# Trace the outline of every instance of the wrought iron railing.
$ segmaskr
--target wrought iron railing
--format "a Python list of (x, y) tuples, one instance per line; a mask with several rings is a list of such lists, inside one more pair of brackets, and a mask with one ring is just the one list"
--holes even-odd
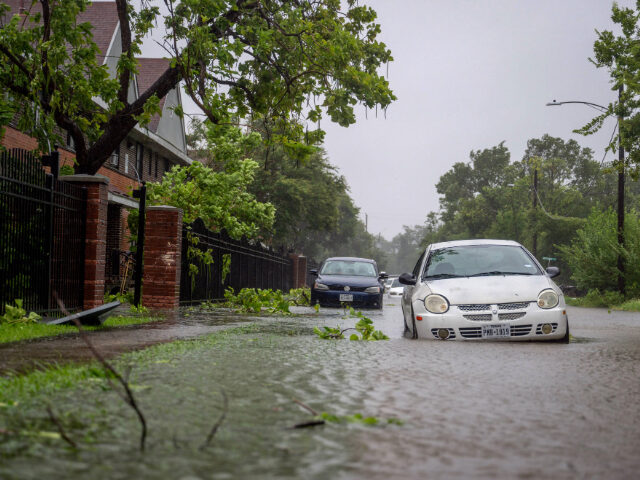
[[(233, 240), (224, 231), (219, 233), (212, 232), (205, 227), (203, 221), (199, 219), (194, 223), (183, 226), (181, 280), (180, 303), (196, 303), (208, 300), (219, 300), (224, 298), (225, 288), (232, 287), (236, 292), (243, 288), (256, 288), (288, 291), (291, 286), (291, 263), (284, 251), (276, 251), (257, 242), (253, 243), (246, 240)], [(189, 247), (203, 253), (209, 252), (212, 262), (207, 264), (199, 255), (189, 252)], [(197, 241), (190, 240), (197, 237)]]
[(86, 191), (82, 188), (59, 181), (44, 170), (39, 158), (27, 151), (15, 149), (0, 153), (0, 313), (4, 313), (6, 303), (13, 304), (15, 299), (22, 299), (25, 310), (46, 313), (59, 311), (55, 296), (56, 294), (70, 311), (82, 308), (83, 295)]

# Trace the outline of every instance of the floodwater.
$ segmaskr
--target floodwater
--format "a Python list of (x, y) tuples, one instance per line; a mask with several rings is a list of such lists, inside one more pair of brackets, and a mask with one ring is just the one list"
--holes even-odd
[[(416, 341), (404, 338), (399, 305), (386, 305), (384, 311), (367, 314), (392, 339), (378, 342), (325, 341), (313, 336), (313, 325), (352, 325), (355, 321), (341, 319), (342, 311), (301, 309), (302, 316), (290, 318), (262, 318), (214, 341), (196, 341), (188, 348), (165, 352), (139, 362), (131, 372), (131, 382), (150, 426), (146, 452), (137, 451), (139, 428), (134, 415), (113, 392), (91, 387), (62, 392), (49, 399), (81, 447), (77, 452), (52, 439), (12, 453), (7, 439), (0, 436), (0, 479), (74, 478), (119, 479), (171, 478), (180, 480), (294, 478), (308, 479), (537, 478), (634, 478), (640, 468), (640, 315), (591, 309), (568, 309), (573, 340), (570, 344)], [(320, 412), (343, 416), (359, 413), (379, 418), (380, 426), (336, 422), (300, 430), (291, 427), (314, 418), (293, 398)], [(223, 409), (222, 391), (228, 398), (228, 413), (209, 447), (200, 448)], [(23, 422), (45, 422), (46, 416), (35, 403), (22, 406)], [(188, 318), (189, 325), (219, 324), (220, 320), (208, 315)], [(402, 420), (402, 425), (384, 423), (389, 418)]]

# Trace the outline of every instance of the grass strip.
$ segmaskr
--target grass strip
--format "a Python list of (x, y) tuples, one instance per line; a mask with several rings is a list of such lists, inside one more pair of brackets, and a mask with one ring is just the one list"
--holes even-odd
[[(3, 408), (15, 406), (47, 397), (57, 391), (99, 384), (103, 388), (107, 387), (106, 378), (107, 374), (97, 361), (87, 363), (77, 364), (51, 365), (25, 374), (10, 374), (0, 378), (0, 418)], [(139, 368), (149, 363), (168, 363), (188, 352), (203, 348), (208, 348), (236, 335), (254, 333), (260, 330), (256, 323), (239, 327), (236, 327), (195, 338), (154, 345), (144, 349), (123, 354), (114, 361), (114, 366), (119, 369), (129, 365), (134, 365)]]
[[(50, 337), (73, 333), (77, 333), (77, 328), (73, 325), (49, 325), (37, 323), (22, 323), (16, 324), (0, 323), (0, 344), (45, 337)], [(83, 327), (89, 331), (94, 331), (103, 329), (148, 323), (162, 319), (162, 317), (152, 316), (119, 316), (109, 317), (101, 326), (89, 326)]]

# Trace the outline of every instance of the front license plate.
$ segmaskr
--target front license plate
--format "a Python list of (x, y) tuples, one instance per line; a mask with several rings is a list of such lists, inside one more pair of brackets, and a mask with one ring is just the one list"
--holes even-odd
[(353, 300), (353, 294), (340, 294), (339, 299), (341, 301), (348, 302), (352, 302)]
[(503, 338), (510, 337), (510, 325), (482, 325), (482, 338)]

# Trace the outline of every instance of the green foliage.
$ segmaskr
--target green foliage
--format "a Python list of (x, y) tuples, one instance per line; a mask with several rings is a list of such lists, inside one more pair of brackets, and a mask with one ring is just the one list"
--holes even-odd
[(23, 303), (22, 299), (14, 299), (15, 306), (5, 303), (5, 314), (0, 316), (0, 324), (5, 323), (11, 325), (22, 324), (37, 323), (42, 317), (34, 312), (30, 312), (27, 316), (26, 310), (22, 307)]
[(289, 301), (295, 305), (300, 306), (310, 306), (310, 288), (305, 286), (301, 288), (295, 289), (290, 289), (289, 293), (287, 297)]
[(640, 298), (635, 298), (637, 299), (632, 299), (622, 303), (622, 304), (615, 305), (612, 307), (614, 310), (629, 311), (636, 312), (640, 312)]
[(355, 318), (359, 319), (354, 328), (341, 329), (340, 327), (333, 327), (323, 326), (322, 329), (316, 326), (313, 331), (320, 339), (345, 339), (344, 332), (351, 330), (358, 332), (350, 335), (349, 340), (356, 341), (360, 340), (367, 341), (387, 340), (390, 338), (379, 330), (375, 330), (372, 320), (359, 311), (357, 311), (349, 306), (345, 311), (344, 319)]
[(60, 176), (69, 175), (74, 175), (75, 173), (75, 168), (71, 165), (65, 165), (67, 164), (60, 166), (59, 174)]
[(255, 238), (260, 229), (269, 230), (273, 224), (274, 210), (272, 204), (259, 202), (247, 189), (254, 179), (254, 174), (259, 165), (251, 160), (235, 160), (228, 162), (224, 171), (216, 171), (196, 161), (185, 167), (175, 166), (165, 174), (161, 182), (147, 184), (147, 198), (151, 205), (170, 205), (183, 209), (184, 223), (191, 223), (198, 218), (202, 219), (207, 227), (214, 231), (226, 230), (231, 237), (238, 239), (242, 237)]
[(222, 284), (226, 283), (228, 275), (229, 275), (231, 267), (231, 255), (232, 254), (228, 253), (227, 254), (223, 254), (222, 258), (222, 262), (221, 279)]
[(243, 288), (236, 295), (231, 287), (225, 291), (226, 306), (236, 309), (241, 312), (260, 313), (265, 310), (269, 313), (274, 313), (288, 315), (292, 314), (289, 309), (292, 305), (291, 301), (282, 292), (278, 290)]
[(605, 291), (612, 291), (617, 289), (617, 280), (619, 271), (617, 267), (617, 258), (620, 251), (625, 262), (625, 278), (629, 295), (633, 296), (639, 294), (640, 278), (640, 222), (637, 212), (629, 211), (625, 217), (625, 250), (620, 250), (617, 238), (617, 214), (611, 209), (604, 211), (593, 209), (583, 228), (577, 230), (575, 238), (569, 245), (559, 246), (559, 251), (572, 270), (572, 278), (578, 287), (583, 289)]
[(624, 297), (621, 293), (614, 291), (601, 291), (597, 289), (587, 291), (589, 292), (584, 297), (572, 299), (568, 299), (567, 303), (573, 306), (596, 308), (611, 308), (624, 303)]
[[(616, 152), (621, 143), (627, 155), (624, 162), (628, 166), (633, 177), (638, 178), (640, 163), (640, 113), (638, 113), (640, 105), (640, 59), (638, 55), (638, 41), (640, 37), (640, 4), (636, 3), (635, 9), (619, 6), (615, 1), (612, 6), (612, 14), (611, 18), (616, 25), (616, 33), (608, 30), (596, 31), (598, 37), (594, 43), (594, 57), (589, 60), (598, 68), (603, 68), (608, 71), (612, 90), (624, 89), (617, 102), (613, 102), (608, 105), (606, 111), (597, 116), (576, 132), (585, 135), (590, 135), (600, 130), (608, 117), (615, 116), (619, 118), (619, 129), (612, 138), (607, 150)], [(613, 166), (617, 169), (626, 167), (616, 161)]]
[[(323, 133), (320, 128), (310, 131), (301, 124), (318, 125), (323, 116), (345, 127), (355, 122), (354, 108), (359, 104), (369, 108), (386, 108), (395, 98), (386, 79), (378, 73), (381, 66), (392, 60), (390, 51), (376, 38), (380, 32), (375, 11), (354, 1), (272, 2), (266, 7), (262, 3), (231, 0), (197, 0), (181, 3), (162, 15), (158, 6), (123, 1), (126, 17), (120, 19), (123, 45), (131, 45), (117, 58), (104, 62), (92, 33), (95, 26), (79, 21), (78, 16), (90, 6), (88, 0), (65, 0), (51, 5), (46, 15), (27, 7), (27, 15), (10, 17), (0, 32), (0, 85), (12, 94), (11, 106), (23, 109), (21, 127), (36, 136), (43, 150), (48, 140), (59, 142), (57, 131), (68, 130), (75, 140), (79, 172), (95, 173), (111, 154), (111, 146), (121, 141), (138, 122), (144, 126), (159, 109), (159, 99), (182, 81), (186, 92), (214, 124), (221, 125), (263, 119), (273, 125), (274, 134), (265, 139), (266, 146), (280, 145), (292, 158), (303, 159), (316, 152), (315, 145), (322, 141)], [(155, 25), (164, 25), (165, 33), (163, 46), (171, 65), (149, 89), (130, 101), (127, 94), (137, 69), (141, 47)], [(176, 107), (173, 112), (182, 116), (181, 107)]]
[[(384, 260), (382, 252), (376, 248), (374, 237), (366, 231), (365, 226), (358, 218), (359, 212), (349, 195), (348, 186), (344, 178), (338, 175), (334, 166), (330, 164), (322, 151), (314, 147), (304, 156), (294, 152), (277, 141), (272, 140), (274, 136), (282, 137), (281, 127), (266, 119), (254, 120), (250, 127), (256, 131), (245, 134), (239, 128), (207, 122), (197, 122), (192, 126), (189, 139), (202, 161), (217, 171), (224, 171), (239, 158), (252, 157), (262, 168), (255, 170), (255, 180), (247, 187), (258, 201), (271, 203), (275, 209), (273, 227), (261, 230), (261, 235), (272, 239), (273, 244), (298, 252), (304, 252), (309, 257), (318, 259), (333, 255), (347, 254), (378, 259), (379, 266)], [(303, 128), (299, 124), (296, 129)]]
[(130, 305), (130, 312), (134, 314), (143, 315), (148, 315), (149, 313), (149, 309), (141, 304), (140, 305), (136, 307), (134, 304)]
[(127, 303), (132, 304), (134, 297), (134, 291), (127, 291), (126, 293), (122, 294), (118, 292), (114, 294), (105, 293), (103, 299), (104, 303), (108, 303), (112, 302), (116, 300), (122, 303)]
[(403, 425), (404, 422), (396, 418), (390, 417), (392, 418), (384, 419), (370, 416), (366, 417), (359, 413), (348, 415), (340, 416), (323, 412), (314, 418), (319, 420), (323, 420), (328, 423), (352, 423), (370, 426), (378, 426), (386, 424), (391, 425)]
[[(71, 324), (67, 325), (51, 325), (39, 323), (25, 323), (13, 324), (0, 322), (0, 344), (44, 337), (51, 337), (59, 335), (76, 333), (77, 329), (75, 325)], [(146, 323), (159, 320), (159, 316), (148, 316), (133, 315), (129, 316), (113, 316), (109, 317), (99, 326), (84, 326), (83, 328), (90, 331), (116, 327)]]

